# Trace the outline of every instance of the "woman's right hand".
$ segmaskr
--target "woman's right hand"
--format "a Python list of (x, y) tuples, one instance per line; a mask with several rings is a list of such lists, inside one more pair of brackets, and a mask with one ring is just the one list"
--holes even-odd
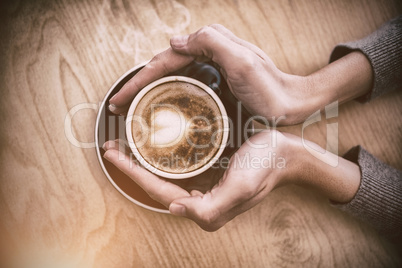
[(254, 45), (237, 37), (222, 25), (211, 25), (202, 28), (193, 34), (173, 37), (170, 48), (157, 55), (116, 93), (110, 100), (109, 110), (117, 114), (125, 113), (132, 100), (141, 89), (150, 83), (170, 73), (178, 70), (188, 65), (194, 60), (212, 61), (218, 65), (231, 91), (249, 112), (256, 116), (262, 116), (274, 125), (287, 125), (300, 123), (319, 109), (323, 110), (326, 105), (336, 101), (340, 103), (354, 99), (370, 92), (373, 82), (373, 71), (370, 63), (364, 54), (358, 51), (354, 51), (308, 76), (299, 76), (287, 74), (279, 70), (268, 56), (260, 49)]
[(171, 48), (157, 55), (110, 100), (110, 111), (117, 113), (123, 113), (138, 91), (151, 82), (169, 73), (177, 70), (185, 66), (194, 60), (211, 61), (218, 65), (230, 89), (235, 96), (251, 114), (265, 117), (271, 122), (275, 121), (282, 125), (297, 123), (306, 116), (301, 107), (305, 107), (303, 99), (306, 95), (304, 90), (307, 83), (303, 77), (286, 74), (280, 71), (266, 54), (256, 46), (237, 37), (222, 25), (212, 25), (204, 27), (192, 34), (184, 36), (176, 36), (171, 39)]
[(235, 97), (240, 100), (246, 109), (252, 114), (256, 116), (262, 116), (270, 122), (277, 124), (284, 125), (297, 123), (305, 118), (305, 112), (302, 111), (302, 107), (306, 108), (304, 98), (308, 95), (305, 91), (308, 84), (305, 77), (290, 75), (280, 71), (273, 62), (261, 49), (250, 43), (237, 37), (230, 31), (222, 25), (214, 24), (216, 25), (207, 26), (194, 33), (189, 35), (173, 37), (170, 42), (171, 46), (174, 51), (183, 55), (194, 56), (196, 60), (211, 61), (217, 64), (229, 87)]

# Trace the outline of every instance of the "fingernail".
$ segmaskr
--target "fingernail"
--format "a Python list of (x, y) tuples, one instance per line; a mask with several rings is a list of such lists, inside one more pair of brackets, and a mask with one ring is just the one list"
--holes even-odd
[(109, 110), (114, 113), (117, 109), (117, 108), (114, 104), (110, 104), (108, 107)]
[(110, 100), (109, 98), (109, 102), (112, 101), (112, 103), (115, 98), (116, 96), (116, 93)]
[(186, 212), (186, 208), (183, 205), (175, 203), (171, 203), (169, 207), (169, 210), (171, 214), (178, 216), (185, 216)]
[(184, 36), (179, 35), (177, 36), (173, 36), (171, 39), (171, 44), (175, 46), (176, 47), (180, 47), (185, 45), (186, 43), (187, 45), (188, 38), (189, 36), (188, 35), (184, 35)]
[(106, 150), (107, 151), (103, 154), (103, 158), (110, 162), (110, 158), (109, 157), (110, 151)]
[(106, 147), (106, 143), (108, 142), (105, 142), (102, 146), (102, 148), (106, 151), (107, 151)]

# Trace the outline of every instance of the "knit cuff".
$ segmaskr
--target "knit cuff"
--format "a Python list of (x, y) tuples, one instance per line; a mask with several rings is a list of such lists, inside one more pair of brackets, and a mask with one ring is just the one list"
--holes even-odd
[(402, 77), (401, 73), (402, 67), (402, 51), (401, 47), (402, 41), (402, 15), (385, 24), (375, 32), (361, 40), (337, 45), (331, 53), (330, 62), (332, 62), (340, 58), (353, 51), (361, 51), (369, 60), (373, 68), (374, 80), (372, 91), (356, 100), (361, 102), (365, 102), (373, 99), (389, 91), (391, 91), (401, 87), (402, 83)]
[(369, 223), (382, 234), (393, 240), (402, 239), (402, 172), (386, 165), (359, 146), (352, 148), (352, 149), (343, 157), (359, 165), (361, 172), (361, 184), (354, 198), (348, 204), (336, 204), (334, 206), (364, 221)]

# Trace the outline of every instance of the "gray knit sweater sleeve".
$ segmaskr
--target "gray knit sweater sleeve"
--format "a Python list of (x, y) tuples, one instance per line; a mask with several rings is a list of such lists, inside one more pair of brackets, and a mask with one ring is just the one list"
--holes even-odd
[(359, 146), (352, 148), (352, 149), (343, 157), (360, 165), (361, 175), (361, 183), (358, 191), (356, 195), (349, 203), (335, 206), (353, 215), (370, 224), (379, 231), (380, 234), (384, 235), (393, 240), (399, 240), (402, 236), (402, 172), (391, 167), (385, 164), (376, 158)]
[[(402, 172), (395, 169), (383, 163), (359, 146), (352, 148), (352, 149), (343, 157), (358, 164), (361, 171), (361, 183), (358, 191), (355, 197), (349, 203), (335, 206), (369, 223), (382, 234), (395, 241), (402, 241)], [(330, 60), (333, 61), (341, 57), (354, 50), (358, 50), (365, 54), (372, 66), (374, 75), (374, 83), (372, 91), (365, 96), (359, 98), (359, 101), (368, 101), (385, 93), (402, 87), (402, 15), (390, 21), (375, 32), (362, 40), (338, 45), (332, 53)]]
[(368, 101), (392, 90), (401, 89), (402, 85), (402, 15), (385, 24), (372, 34), (360, 40), (343, 44), (337, 45), (333, 51), (330, 58), (330, 62), (334, 61), (355, 50), (361, 51), (369, 60), (372, 66), (374, 74), (374, 83), (372, 91), (368, 94), (358, 99), (360, 101)]

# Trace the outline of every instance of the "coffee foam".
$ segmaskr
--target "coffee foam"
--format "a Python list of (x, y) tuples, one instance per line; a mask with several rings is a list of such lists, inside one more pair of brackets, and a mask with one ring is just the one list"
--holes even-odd
[(170, 145), (174, 145), (181, 138), (183, 134), (183, 130), (186, 131), (186, 126), (187, 120), (176, 111), (169, 109), (161, 109), (155, 113), (154, 117), (150, 124), (154, 126), (154, 130), (151, 134), (151, 141), (155, 146), (166, 147)]
[(190, 172), (199, 168), (206, 164), (216, 153), (219, 149), (223, 134), (223, 121), (220, 115), (219, 107), (211, 96), (199, 87), (192, 84), (176, 81), (178, 82), (168, 82), (157, 86), (144, 95), (134, 111), (134, 117), (139, 119), (133, 120), (132, 127), (133, 138), (139, 152), (145, 160), (153, 166), (166, 172), (175, 173), (181, 173)]

